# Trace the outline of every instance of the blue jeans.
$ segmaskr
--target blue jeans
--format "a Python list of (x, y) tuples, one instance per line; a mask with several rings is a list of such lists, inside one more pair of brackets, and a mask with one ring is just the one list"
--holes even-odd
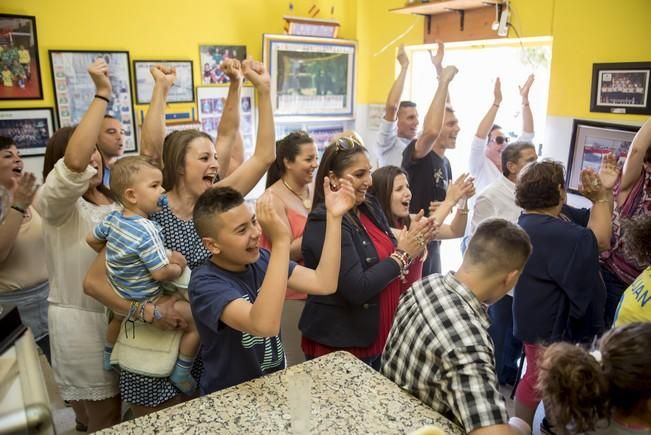
[(620, 300), (623, 293), (629, 285), (619, 279), (617, 275), (608, 269), (602, 264), (601, 267), (601, 273), (606, 287), (607, 295), (605, 310), (605, 328), (609, 330), (614, 322), (614, 317)]
[(429, 243), (427, 247), (427, 257), (423, 263), (423, 267), (422, 276), (424, 278), (429, 275), (437, 273), (441, 273), (441, 269), (440, 248), (441, 242), (436, 240)]
[(496, 372), (500, 385), (509, 384), (513, 385), (516, 379), (518, 363), (522, 350), (522, 343), (513, 334), (513, 315), (512, 311), (513, 297), (509, 295), (505, 295), (500, 300), (488, 307), (488, 314), (491, 321), (489, 332), (494, 344), (496, 367)]

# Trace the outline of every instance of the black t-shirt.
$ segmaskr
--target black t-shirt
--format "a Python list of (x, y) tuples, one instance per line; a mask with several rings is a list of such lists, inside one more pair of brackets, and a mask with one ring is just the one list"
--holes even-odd
[(410, 213), (418, 213), (421, 209), (425, 211), (425, 216), (429, 215), (429, 203), (432, 201), (443, 201), (446, 195), (448, 184), (452, 178), (452, 173), (449, 161), (445, 156), (440, 156), (432, 150), (423, 159), (413, 159), (416, 140), (414, 140), (404, 149), (403, 154), (402, 167), (407, 173), (412, 196), (410, 207)]

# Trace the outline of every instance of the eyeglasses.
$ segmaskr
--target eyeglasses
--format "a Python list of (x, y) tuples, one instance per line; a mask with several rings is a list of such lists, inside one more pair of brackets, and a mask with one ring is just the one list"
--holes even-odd
[(353, 137), (344, 136), (339, 138), (335, 140), (336, 147), (336, 151), (347, 151), (352, 150), (359, 147), (363, 147), (361, 143)]
[(500, 145), (506, 143), (508, 144), (510, 139), (509, 137), (501, 136), (497, 136), (492, 140), (496, 143)]

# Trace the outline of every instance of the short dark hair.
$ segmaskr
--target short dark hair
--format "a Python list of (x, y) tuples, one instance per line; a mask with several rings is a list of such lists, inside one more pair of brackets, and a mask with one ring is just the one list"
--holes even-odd
[(516, 183), (516, 204), (526, 210), (550, 208), (559, 205), (561, 198), (561, 194), (558, 187), (564, 188), (565, 184), (564, 168), (562, 164), (552, 160), (546, 159), (539, 162), (532, 162), (528, 164), (521, 170)]
[(394, 186), (395, 178), (399, 175), (403, 175), (407, 176), (407, 173), (402, 169), (396, 166), (389, 165), (376, 169), (372, 174), (372, 184), (369, 190), (377, 199), (391, 227), (409, 226), (410, 220), (408, 215), (404, 220), (395, 217), (391, 210), (391, 198)]
[(12, 145), (16, 145), (14, 140), (11, 138), (4, 136), (0, 136), (0, 150), (3, 150), (8, 148), (12, 146)]
[(414, 107), (418, 106), (413, 102), (408, 100), (404, 100), (399, 103), (399, 109), (406, 108)]
[(266, 187), (268, 188), (282, 177), (286, 170), (284, 159), (286, 159), (290, 162), (294, 162), (296, 157), (300, 152), (301, 145), (306, 144), (311, 144), (314, 142), (307, 132), (300, 130), (296, 130), (276, 142), (276, 159), (269, 168), (266, 180)]
[(647, 214), (641, 214), (639, 215), (622, 221), (622, 236), (624, 249), (627, 254), (635, 259), (642, 264), (648, 264), (651, 260), (651, 216)]
[(213, 228), (214, 224), (213, 218), (217, 215), (223, 213), (244, 203), (244, 198), (242, 194), (236, 190), (230, 187), (215, 187), (207, 190), (200, 195), (194, 207), (193, 214), (193, 221), (198, 233), (200, 237), (207, 237), (214, 234)]
[(535, 146), (530, 142), (517, 142), (510, 144), (503, 149), (501, 156), (502, 168), (502, 172), (505, 177), (508, 177), (510, 174), (506, 164), (510, 162), (517, 164), (517, 163), (521, 156), (521, 152), (525, 149), (533, 149), (535, 152)]
[(471, 238), (464, 256), (464, 261), (468, 260), (473, 265), (480, 265), (483, 269), (499, 272), (507, 272), (515, 270), (521, 270), (532, 252), (532, 246), (528, 235), (521, 227), (504, 219), (497, 218), (485, 220), (480, 224)]
[(118, 160), (111, 166), (110, 189), (118, 200), (123, 203), (124, 195), (125, 191), (132, 186), (139, 176), (140, 172), (143, 168), (161, 169), (151, 160), (141, 155), (131, 155)]

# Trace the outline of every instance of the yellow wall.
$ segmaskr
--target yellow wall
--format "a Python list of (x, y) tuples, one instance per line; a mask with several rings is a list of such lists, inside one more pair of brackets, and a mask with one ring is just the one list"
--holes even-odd
[[(105, 50), (129, 50), (131, 59), (193, 59), (195, 86), (200, 83), (199, 44), (246, 45), (249, 54), (258, 59), (262, 56), (262, 33), (282, 34), (285, 22), (282, 15), (308, 16), (308, 11), (313, 4), (322, 9), (319, 18), (334, 18), (341, 23), (339, 37), (352, 39), (356, 38), (356, 0), (188, 0), (182, 1), (158, 0), (1, 0), (0, 12), (36, 16), (40, 60), (43, 79), (44, 100), (0, 101), (0, 108), (54, 106), (54, 101), (48, 55), (48, 49)], [(172, 111), (189, 110), (192, 105), (173, 104)], [(294, 11), (289, 10), (289, 3), (294, 3)], [(334, 5), (334, 15), (330, 14)]]
[[(282, 33), (284, 22), (280, 16), (287, 14), (305, 16), (313, 4), (321, 9), (320, 18), (335, 18), (341, 22), (340, 37), (359, 40), (357, 87), (357, 103), (383, 103), (393, 80), (395, 51), (398, 43), (419, 44), (423, 39), (423, 18), (389, 13), (389, 9), (403, 6), (404, 0), (188, 0), (184, 2), (166, 0), (112, 0), (108, 2), (96, 0), (2, 0), (0, 12), (36, 15), (45, 100), (0, 102), (0, 108), (54, 106), (47, 49), (105, 49), (128, 50), (132, 59), (167, 58), (190, 59), (194, 61), (195, 83), (200, 81), (198, 45), (202, 43), (229, 44), (246, 44), (249, 52), (258, 59), (261, 55), (262, 33)], [(589, 112), (590, 86), (593, 62), (651, 61), (651, 27), (648, 23), (651, 12), (651, 0), (512, 0), (512, 21), (522, 37), (552, 35), (554, 39), (548, 113), (557, 116), (642, 120), (646, 116), (599, 114)], [(173, 110), (186, 110), (191, 106), (175, 105)], [(290, 2), (296, 5), (292, 13), (288, 6)], [(410, 29), (401, 39), (393, 40)], [(332, 5), (335, 9), (333, 16), (329, 11)]]

